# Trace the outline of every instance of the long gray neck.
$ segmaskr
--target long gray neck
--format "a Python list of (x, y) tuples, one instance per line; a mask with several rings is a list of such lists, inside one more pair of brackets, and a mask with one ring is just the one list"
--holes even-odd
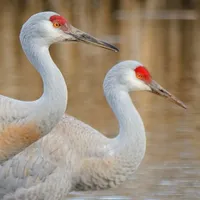
[(116, 138), (109, 140), (111, 141), (108, 147), (108, 154), (117, 157), (117, 159), (126, 162), (132, 162), (135, 166), (140, 163), (143, 158), (145, 152), (146, 146), (146, 139), (144, 126), (141, 118), (139, 114), (133, 104), (128, 92), (117, 86), (117, 84), (110, 82), (110, 86), (105, 83), (104, 91), (106, 98), (116, 117), (118, 121), (119, 127), (119, 133)]
[(35, 121), (39, 128), (43, 136), (50, 131), (59, 121), (63, 115), (66, 109), (67, 103), (67, 87), (64, 79), (61, 73), (51, 58), (49, 51), (49, 46), (39, 44), (35, 41), (31, 41), (31, 38), (26, 39), (26, 37), (21, 36), (20, 38), (23, 49), (27, 57), (32, 64), (35, 68), (40, 74), (42, 78), (43, 82), (43, 95), (37, 100), (33, 104), (33, 112), (30, 114), (29, 119)]

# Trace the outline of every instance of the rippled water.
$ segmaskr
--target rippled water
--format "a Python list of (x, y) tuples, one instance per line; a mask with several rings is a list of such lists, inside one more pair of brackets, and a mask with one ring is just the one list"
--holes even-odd
[[(74, 4), (73, 13), (66, 5), (66, 9), (56, 6), (57, 12), (62, 11), (68, 18), (74, 26), (101, 38), (114, 42), (120, 49), (120, 53), (115, 53), (83, 44), (75, 44), (57, 45), (52, 48), (52, 55), (62, 72), (68, 84), (69, 98), (67, 112), (91, 125), (106, 135), (111, 136), (116, 135), (118, 127), (114, 116), (104, 98), (102, 88), (103, 79), (107, 71), (117, 62), (121, 60), (136, 59), (142, 62), (150, 71), (154, 79), (172, 93), (186, 103), (189, 109), (185, 110), (168, 101), (150, 93), (132, 93), (132, 98), (142, 117), (147, 131), (147, 147), (145, 159), (131, 179), (118, 188), (104, 191), (72, 193), (67, 199), (75, 200), (86, 199), (102, 200), (106, 199), (163, 200), (195, 200), (200, 199), (200, 100), (200, 62), (199, 49), (200, 43), (199, 20), (149, 20), (134, 18), (125, 19), (120, 14), (120, 19), (115, 18), (115, 11), (111, 8), (112, 4), (105, 1), (99, 6), (92, 8), (87, 13), (84, 9), (89, 8), (85, 5)], [(2, 28), (0, 34), (1, 39), (0, 54), (0, 93), (12, 97), (25, 100), (35, 99), (40, 96), (42, 89), (41, 79), (26, 59), (20, 47), (18, 36), (21, 25), (31, 14), (41, 10), (35, 2), (31, 0), (31, 8), (23, 9), (27, 12), (21, 12), (13, 7), (5, 6), (0, 22)], [(130, 8), (140, 9), (139, 5), (130, 6), (130, 1), (120, 1), (122, 11), (130, 11)], [(150, 5), (152, 10), (157, 4)], [(14, 19), (15, 27), (11, 25)], [(8, 4), (6, 0), (4, 6)], [(159, 3), (160, 1), (153, 1)]]

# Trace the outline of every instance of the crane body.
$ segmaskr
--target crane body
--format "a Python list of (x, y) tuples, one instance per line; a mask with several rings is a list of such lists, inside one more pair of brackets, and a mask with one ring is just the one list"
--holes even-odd
[(103, 86), (106, 99), (118, 121), (119, 129), (118, 135), (114, 138), (108, 138), (90, 126), (66, 114), (63, 117), (51, 132), (30, 146), (22, 152), (3, 164), (0, 169), (0, 197), (4, 200), (16, 199), (37, 200), (41, 199), (50, 200), (56, 199), (60, 200), (66, 197), (70, 191), (98, 190), (116, 187), (125, 181), (133, 174), (140, 164), (144, 156), (146, 148), (146, 140), (144, 124), (129, 95), (129, 92), (142, 90), (154, 93), (170, 99), (180, 106), (186, 108), (184, 104), (159, 85), (154, 81), (145, 67), (140, 63), (136, 61), (125, 61), (117, 64), (106, 75)]
[(119, 50), (111, 45), (77, 29), (70, 24), (65, 18), (54, 12), (41, 12), (30, 17), (22, 27), (20, 34), (20, 39), (22, 47), (27, 57), (30, 62), (38, 72), (42, 78), (43, 84), (43, 93), (41, 97), (34, 101), (22, 101), (14, 99), (1, 95), (0, 98), (0, 164), (9, 159), (51, 131), (63, 116), (67, 106), (67, 96), (68, 96), (66, 83), (60, 71), (52, 59), (49, 52), (49, 48), (52, 43), (73, 41), (96, 45), (100, 47), (115, 51)]

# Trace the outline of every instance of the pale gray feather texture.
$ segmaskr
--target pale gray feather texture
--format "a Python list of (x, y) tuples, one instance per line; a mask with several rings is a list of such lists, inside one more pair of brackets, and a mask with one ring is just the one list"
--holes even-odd
[[(127, 90), (126, 85), (131, 80), (130, 77), (125, 78), (124, 76), (132, 72), (137, 63), (128, 61), (120, 63), (111, 69), (107, 74), (104, 83), (104, 90), (106, 98), (117, 118), (119, 123), (119, 134), (116, 138), (110, 139), (84, 123), (68, 115), (64, 115), (62, 119), (52, 131), (41, 139), (13, 158), (2, 165), (0, 169), (0, 198), (7, 200), (10, 198), (17, 199), (21, 195), (26, 199), (32, 199), (38, 200), (42, 198), (46, 199), (50, 198), (49, 193), (57, 195), (58, 190), (59, 194), (55, 199), (60, 200), (69, 192), (75, 190), (92, 190), (105, 189), (117, 186), (129, 178), (133, 174), (144, 157), (146, 146), (146, 140), (144, 126), (139, 114), (133, 105), (128, 92), (131, 88)], [(49, 188), (55, 188), (50, 191)], [(33, 199), (34, 193), (36, 195)]]
[(24, 146), (22, 148), (20, 145), (11, 143), (11, 141), (5, 133), (8, 128), (14, 126), (13, 131), (16, 131), (15, 135), (20, 134), (15, 128), (20, 127), (19, 131), (22, 132), (24, 125), (30, 126), (34, 125), (34, 133), (39, 134), (39, 138), (49, 133), (62, 117), (65, 112), (67, 105), (67, 89), (65, 81), (61, 73), (51, 58), (49, 51), (49, 46), (55, 42), (55, 38), (60, 39), (59, 34), (53, 31), (51, 38), (49, 28), (50, 27), (54, 30), (49, 18), (51, 16), (57, 14), (53, 12), (44, 12), (36, 14), (29, 18), (27, 22), (23, 26), (20, 33), (20, 39), (22, 47), (27, 57), (32, 64), (42, 77), (44, 94), (38, 99), (34, 101), (21, 101), (0, 95), (0, 137), (1, 135), (0, 141), (5, 144), (4, 146), (12, 145), (12, 149), (9, 153), (7, 149), (8, 148), (0, 149), (0, 163), (23, 150)]

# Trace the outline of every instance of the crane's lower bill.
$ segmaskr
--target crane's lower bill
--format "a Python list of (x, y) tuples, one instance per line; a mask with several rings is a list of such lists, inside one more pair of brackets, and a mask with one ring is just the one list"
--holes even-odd
[(168, 92), (168, 91), (163, 88), (157, 83), (153, 80), (147, 85), (151, 88), (151, 91), (155, 94), (166, 97), (167, 98), (175, 103), (180, 106), (186, 109), (187, 108), (186, 105), (174, 96)]
[(82, 31), (71, 26), (71, 30), (69, 34), (74, 37), (75, 40), (73, 41), (79, 41), (89, 44), (95, 45), (100, 47), (103, 48), (117, 52), (119, 51), (116, 47), (108, 43), (98, 39)]

